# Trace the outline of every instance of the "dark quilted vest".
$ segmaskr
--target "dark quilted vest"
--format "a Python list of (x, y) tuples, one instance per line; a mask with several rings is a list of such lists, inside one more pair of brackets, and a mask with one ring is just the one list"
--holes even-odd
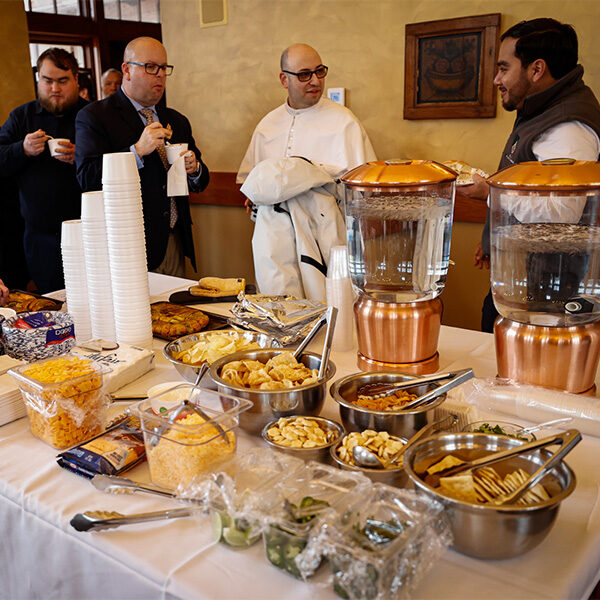
[[(583, 67), (579, 65), (547, 89), (526, 98), (522, 109), (517, 112), (517, 117), (512, 131), (508, 139), (499, 164), (498, 170), (521, 162), (537, 160), (532, 151), (532, 146), (535, 138), (548, 129), (560, 123), (570, 121), (579, 121), (589, 126), (600, 136), (600, 106), (592, 90), (583, 83)], [(486, 255), (490, 253), (489, 221), (490, 213), (488, 208), (485, 226), (482, 235), (482, 248)]]

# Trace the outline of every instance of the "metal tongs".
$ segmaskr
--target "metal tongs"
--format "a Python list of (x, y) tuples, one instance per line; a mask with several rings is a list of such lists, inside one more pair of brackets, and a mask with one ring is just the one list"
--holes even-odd
[(199, 509), (183, 508), (146, 513), (142, 513), (131, 515), (124, 515), (118, 512), (98, 510), (75, 514), (70, 523), (72, 527), (78, 531), (93, 531), (112, 529), (124, 525), (185, 517), (192, 516)]
[(149, 484), (137, 482), (123, 477), (100, 474), (94, 476), (91, 480), (92, 485), (100, 491), (108, 493), (129, 493), (140, 492), (152, 494), (170, 498), (178, 497), (173, 493)]
[(436, 488), (441, 477), (449, 477), (460, 473), (496, 463), (512, 457), (557, 444), (562, 446), (532, 474), (526, 481), (510, 494), (500, 496), (491, 501), (495, 504), (500, 505), (513, 504), (535, 485), (582, 440), (581, 433), (575, 429), (570, 429), (563, 433), (520, 445), (514, 448), (491, 454), (462, 464), (426, 477), (426, 483)]
[(325, 323), (327, 323), (327, 327), (326, 334), (322, 356), (318, 374), (318, 380), (323, 379), (326, 375), (329, 358), (335, 325), (337, 317), (337, 308), (330, 306), (321, 316), (303, 340), (294, 351), (292, 355), (298, 362), (303, 352)]
[(185, 408), (190, 409), (212, 425), (227, 444), (229, 444), (229, 440), (226, 433), (221, 425), (213, 419), (201, 408), (190, 400), (196, 390), (200, 381), (210, 366), (207, 362), (204, 362), (199, 369), (197, 375), (195, 383), (189, 398), (185, 399), (181, 403), (173, 412), (165, 422), (159, 427), (154, 428), (154, 433), (150, 439), (149, 444), (151, 449), (157, 445), (162, 435), (166, 428), (173, 424), (173, 423)]

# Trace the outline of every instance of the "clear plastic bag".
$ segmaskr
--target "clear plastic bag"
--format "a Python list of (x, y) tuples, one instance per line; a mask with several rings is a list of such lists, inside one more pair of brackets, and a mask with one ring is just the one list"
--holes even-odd
[(353, 508), (341, 515), (328, 515), (324, 520), (317, 535), (311, 540), (311, 544), (320, 547), (329, 560), (333, 578), (333, 590), (343, 598), (354, 600), (395, 600), (408, 597), (452, 541), (450, 530), (444, 514), (442, 505), (411, 490), (402, 490), (382, 484), (375, 484), (370, 495), (357, 507)]

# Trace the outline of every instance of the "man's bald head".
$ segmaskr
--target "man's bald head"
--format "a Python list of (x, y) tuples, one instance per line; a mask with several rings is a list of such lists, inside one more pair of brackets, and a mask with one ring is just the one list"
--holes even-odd
[(313, 72), (319, 67), (324, 66), (319, 55), (314, 48), (306, 44), (294, 44), (283, 50), (280, 61), (281, 69), (280, 80), (284, 88), (288, 90), (288, 105), (295, 109), (308, 108), (318, 103), (322, 95), (324, 84), (324, 79), (319, 79), (314, 72), (308, 81), (300, 82), (296, 74), (304, 71)]
[(122, 65), (123, 76), (122, 87), (124, 92), (143, 106), (147, 107), (155, 105), (164, 94), (166, 79), (165, 69), (159, 69), (154, 75), (145, 71), (148, 66), (151, 71), (158, 66), (167, 66), (167, 55), (165, 47), (158, 40), (148, 37), (140, 37), (131, 41), (124, 50), (124, 61)]
[(282, 52), (280, 60), (280, 66), (281, 70), (290, 70), (294, 71), (295, 69), (290, 67), (290, 64), (309, 57), (317, 59), (320, 64), (321, 59), (316, 50), (307, 44), (297, 43), (288, 47)]

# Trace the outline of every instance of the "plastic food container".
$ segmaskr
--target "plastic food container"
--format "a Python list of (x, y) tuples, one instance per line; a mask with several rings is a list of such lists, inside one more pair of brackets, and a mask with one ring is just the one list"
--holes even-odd
[(13, 368), (9, 372), (17, 381), (27, 409), (32, 434), (58, 449), (66, 448), (79, 443), (101, 432), (105, 426), (109, 401), (104, 389), (104, 374), (110, 370), (99, 363), (70, 354), (56, 358), (51, 358)]
[(319, 544), (310, 544), (311, 536), (317, 533), (323, 516), (331, 512), (342, 512), (362, 498), (367, 492), (371, 485), (369, 480), (360, 474), (350, 473), (312, 461), (306, 464), (303, 470), (276, 484), (270, 503), (265, 503), (263, 539), (267, 558), (273, 565), (299, 579), (306, 579), (314, 574), (322, 562), (322, 550)]
[[(221, 460), (235, 453), (239, 414), (250, 407), (251, 403), (246, 400), (208, 390), (201, 389), (189, 384), (182, 384), (154, 397), (141, 401), (131, 407), (131, 413), (139, 418), (143, 432), (152, 483), (171, 489), (190, 484), (195, 477)], [(180, 403), (174, 406), (165, 402), (165, 406), (172, 407), (157, 414), (152, 407), (161, 404), (162, 394), (169, 396), (170, 403), (176, 395)], [(188, 401), (188, 405), (182, 407), (181, 403)], [(216, 426), (220, 427), (226, 439), (222, 435)], [(198, 412), (203, 412), (205, 416), (201, 416)]]
[(463, 428), (462, 432), (470, 432), (500, 435), (528, 442), (534, 441), (536, 437), (533, 433), (523, 432), (523, 427), (516, 424), (500, 421), (492, 420), (472, 422)]
[[(299, 459), (262, 448), (252, 448), (242, 456), (235, 456), (213, 479), (215, 484), (209, 492), (209, 502), (214, 534), (217, 541), (236, 549), (245, 549), (259, 540), (262, 532), (260, 515), (266, 500), (275, 484), (304, 468), (304, 462)], [(200, 489), (204, 486), (200, 481)]]
[(358, 507), (350, 510), (342, 517), (328, 515), (321, 528), (319, 537), (314, 542), (320, 545), (328, 558), (333, 575), (334, 591), (343, 598), (353, 600), (387, 600), (410, 596), (411, 592), (439, 557), (451, 541), (451, 535), (440, 503), (427, 499), (413, 491), (396, 489), (384, 484), (375, 484), (369, 497)]
[[(61, 355), (69, 352), (75, 344), (75, 332), (72, 318), (68, 313), (52, 311), (41, 311), (37, 312), (25, 312), (6, 319), (2, 324), (5, 352), (13, 358), (34, 361)], [(37, 315), (55, 325), (26, 329), (15, 327), (15, 322), (25, 318), (35, 318)]]

